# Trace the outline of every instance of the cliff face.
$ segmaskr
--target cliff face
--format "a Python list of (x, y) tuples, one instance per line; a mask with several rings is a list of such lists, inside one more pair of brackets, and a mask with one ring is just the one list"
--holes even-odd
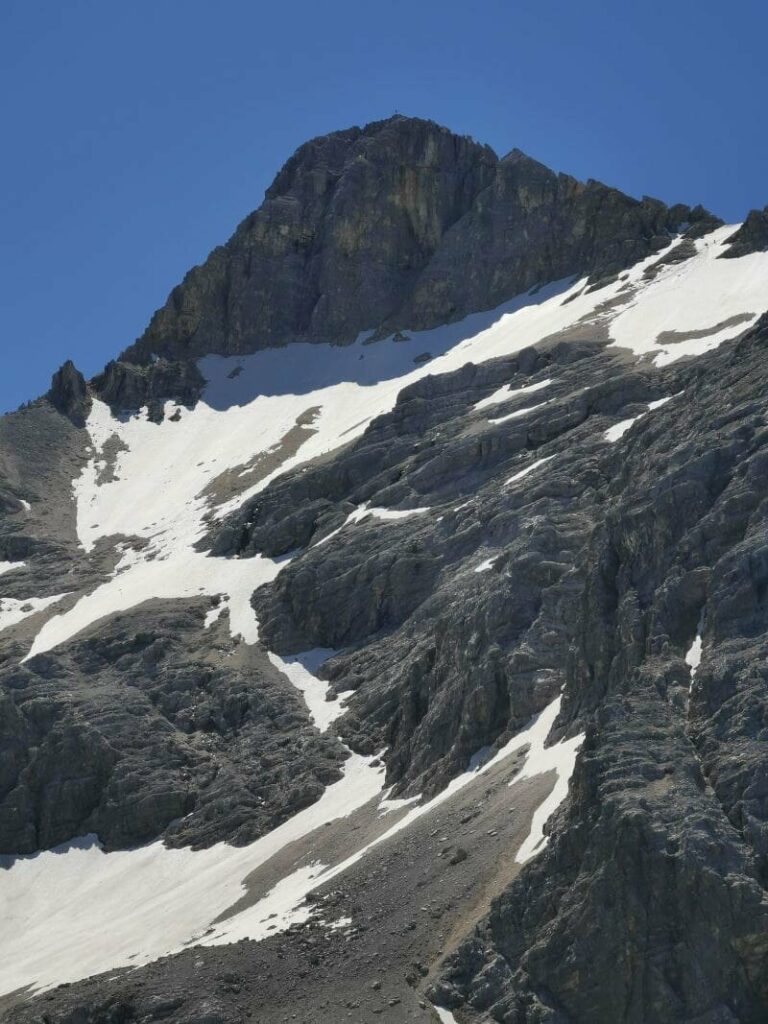
[(645, 199), (639, 202), (597, 182), (582, 183), (555, 173), (516, 150), (500, 161), (490, 149), (426, 120), (395, 118), (323, 137), (304, 144), (278, 174), (261, 207), (245, 219), (230, 240), (189, 273), (152, 320), (145, 334), (123, 354), (122, 361), (148, 363), (153, 355), (176, 359), (213, 353), (240, 354), (295, 341), (350, 343), (361, 331), (391, 332), (401, 328), (429, 328), (498, 304), (538, 284), (575, 274), (610, 275), (668, 244), (671, 233), (682, 224), (720, 223), (705, 212)]

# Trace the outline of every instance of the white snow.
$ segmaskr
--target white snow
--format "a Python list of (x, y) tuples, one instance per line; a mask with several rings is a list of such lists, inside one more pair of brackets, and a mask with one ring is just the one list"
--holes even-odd
[(552, 384), (552, 379), (548, 378), (542, 381), (515, 389), (511, 389), (509, 385), (505, 385), (489, 396), (483, 399), (474, 405), (474, 410), (478, 411), (493, 405), (499, 404), (517, 396), (534, 393)]
[[(16, 858), (0, 857), (0, 904), (3, 908), (3, 927), (0, 931), (0, 994), (31, 984), (38, 990), (118, 967), (137, 966), (178, 950), (187, 943), (204, 941), (212, 922), (245, 894), (243, 879), (290, 843), (335, 819), (345, 817), (381, 793), (385, 769), (371, 767), (372, 758), (353, 755), (345, 762), (343, 779), (327, 788), (319, 800), (249, 846), (237, 848), (222, 843), (205, 850), (170, 849), (157, 842), (134, 850), (103, 853), (94, 837), (86, 837), (52, 851)], [(272, 912), (280, 914), (279, 929), (302, 916), (302, 897), (313, 885), (312, 874), (320, 868), (302, 868), (282, 881), (259, 902), (260, 912), (247, 918), (254, 937), (265, 937), (276, 920), (263, 921)], [(244, 914), (216, 925), (217, 941), (237, 941)]]
[(549, 403), (545, 402), (521, 409), (498, 418), (490, 418), (488, 422), (494, 425), (499, 425), (513, 419), (519, 418), (532, 412), (542, 408)]
[(474, 568), (474, 573), (481, 573), (490, 570), (498, 557), (498, 555), (487, 559)]
[(396, 520), (407, 518), (413, 515), (420, 515), (429, 511), (429, 506), (403, 510), (395, 510), (380, 508), (372, 508), (366, 509), (361, 515), (357, 516), (357, 513), (352, 513), (350, 520), (354, 522), (363, 520), (368, 516), (385, 521)]
[(22, 561), (18, 562), (8, 562), (0, 561), (0, 575), (11, 571), (17, 569), (24, 567), (26, 563)]
[[(619, 312), (610, 325), (610, 332), (615, 345), (630, 348), (636, 355), (653, 354), (655, 365), (664, 366), (684, 356), (699, 356), (749, 327), (750, 323), (724, 327), (704, 337), (658, 342), (661, 332), (673, 331), (679, 334), (708, 330), (736, 316), (751, 314), (753, 319), (765, 310), (766, 278), (768, 271), (768, 253), (755, 253), (736, 259), (717, 259), (723, 251), (723, 244), (739, 225), (728, 225), (696, 241), (697, 255), (692, 259), (665, 267), (646, 288), (641, 288), (627, 308)], [(648, 261), (629, 270), (629, 282), (636, 283)]]
[(326, 925), (330, 930), (340, 930), (348, 927), (352, 925), (352, 918), (347, 916), (343, 916), (331, 922), (327, 922)]
[(326, 699), (329, 684), (314, 674), (327, 659), (338, 652), (331, 649), (316, 648), (284, 659), (273, 653), (268, 654), (269, 659), (275, 667), (285, 674), (293, 685), (302, 693), (314, 723), (322, 733), (344, 712), (344, 704), (353, 691), (346, 691), (340, 694), (332, 701)]
[(384, 766), (372, 767), (373, 758), (352, 754), (345, 764), (343, 780), (327, 788), (321, 799), (251, 845), (240, 849), (220, 844), (206, 850), (167, 849), (159, 841), (135, 850), (103, 854), (93, 836), (38, 855), (0, 859), (0, 902), (4, 908), (4, 927), (0, 933), (0, 994), (31, 984), (38, 990), (114, 968), (145, 963), (191, 944), (220, 945), (246, 938), (260, 939), (307, 917), (309, 910), (303, 903), (308, 891), (346, 871), (367, 853), (436, 808), (514, 752), (529, 747), (519, 780), (554, 769), (559, 774), (554, 791), (536, 812), (530, 834), (517, 856), (527, 860), (543, 847), (542, 827), (566, 794), (568, 780), (582, 736), (543, 748), (560, 706), (558, 697), (525, 729), (479, 767), (457, 777), (434, 799), (412, 807), (381, 835), (334, 866), (302, 865), (280, 880), (263, 898), (220, 922), (212, 923), (244, 895), (243, 879), (290, 843), (330, 821), (346, 816), (382, 792)]
[[(640, 415), (620, 421), (613, 425), (605, 431), (604, 436), (605, 440), (610, 443), (614, 443), (618, 440), (631, 428), (634, 423), (647, 414), (641, 413)], [(682, 391), (674, 395), (655, 400), (648, 403), (647, 407), (649, 411), (653, 411), (663, 406), (673, 399), (683, 393)]]
[(14, 599), (10, 598), (0, 598), (0, 632), (18, 623), (29, 616), (41, 611), (62, 599), (67, 594), (61, 594), (43, 598)]
[(620, 421), (613, 425), (605, 431), (604, 436), (606, 442), (613, 443), (620, 439), (633, 425), (641, 416), (637, 416)]
[[(573, 772), (577, 755), (584, 739), (583, 733), (548, 747), (543, 746), (549, 729), (546, 733), (538, 732), (533, 740), (522, 770), (513, 782), (553, 771), (558, 775), (555, 784), (549, 795), (536, 810), (533, 816), (530, 832), (518, 850), (515, 859), (518, 863), (525, 863), (539, 853), (547, 844), (548, 838), (544, 833), (545, 824), (567, 796), (569, 781)], [(554, 721), (560, 708), (560, 697), (554, 703), (556, 707), (550, 723)]]
[(211, 558), (191, 549), (169, 553), (152, 561), (142, 558), (143, 552), (126, 552), (113, 577), (79, 600), (70, 610), (48, 619), (36, 636), (25, 660), (55, 647), (102, 618), (134, 607), (151, 598), (175, 598), (227, 594), (231, 633), (253, 644), (258, 638), (258, 625), (249, 601), (253, 591), (276, 576), (286, 563), (286, 559), (274, 560), (258, 556), (248, 559)]
[[(454, 779), (434, 798), (409, 810), (386, 831), (339, 863), (308, 879), (296, 876), (289, 889), (295, 900), (294, 904), (281, 906), (279, 912), (282, 918), (291, 921), (293, 914), (301, 912), (301, 902), (310, 890), (333, 879), (360, 861), (365, 855), (444, 803), (476, 779), (520, 749), (529, 747), (522, 769), (511, 782), (553, 770), (558, 773), (554, 789), (534, 814), (531, 830), (517, 856), (527, 861), (546, 845), (542, 830), (548, 819), (567, 794), (568, 783), (578, 749), (583, 741), (583, 733), (545, 749), (544, 744), (559, 711), (561, 700), (559, 696), (537, 716), (526, 729), (517, 734), (491, 758), (473, 770), (468, 770)], [(262, 922), (266, 905), (261, 901), (227, 921), (225, 930), (217, 930), (205, 937), (205, 944), (220, 944), (249, 936)], [(277, 912), (273, 900), (269, 905), (271, 914)]]
[(458, 1024), (455, 1017), (451, 1011), (433, 1004), (441, 1024)]
[(390, 798), (389, 794), (391, 793), (392, 787), (389, 788), (381, 799), (378, 806), (379, 812), (379, 817), (383, 817), (392, 812), (400, 810), (413, 805), (421, 800), (421, 795), (407, 798)]
[(692, 692), (696, 673), (701, 661), (702, 651), (702, 637), (698, 632), (685, 656), (685, 661), (690, 669), (690, 678), (689, 693)]
[(222, 599), (219, 604), (210, 609), (206, 614), (204, 621), (204, 628), (207, 629), (211, 627), (221, 616), (227, 607), (227, 601)]
[(383, 521), (394, 521), (404, 519), (414, 515), (421, 515), (429, 511), (429, 507), (421, 507), (402, 510), (388, 509), (380, 507), (369, 507), (366, 501), (347, 516), (343, 524), (319, 540), (312, 546), (317, 547), (324, 544), (340, 533), (347, 525), (359, 523), (368, 518), (373, 518)]
[(691, 675), (694, 675), (700, 663), (702, 652), (702, 638), (698, 633), (684, 657), (691, 670)]
[(550, 460), (555, 456), (548, 456), (535, 461), (506, 480), (504, 486), (507, 486), (523, 478)]

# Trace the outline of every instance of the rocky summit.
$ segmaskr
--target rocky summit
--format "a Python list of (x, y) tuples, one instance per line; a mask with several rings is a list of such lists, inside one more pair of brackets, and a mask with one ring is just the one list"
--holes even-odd
[(768, 214), (762, 210), (730, 226), (696, 204), (673, 206), (553, 172), (516, 149), (505, 156), (431, 122), (401, 116), (308, 141), (279, 172), (260, 207), (174, 289), (141, 336), (88, 382), (70, 361), (55, 374), (49, 392), (0, 421), (0, 1018), (8, 1024), (225, 1024), (418, 1022), (484, 1024), (764, 1024), (768, 1015)]

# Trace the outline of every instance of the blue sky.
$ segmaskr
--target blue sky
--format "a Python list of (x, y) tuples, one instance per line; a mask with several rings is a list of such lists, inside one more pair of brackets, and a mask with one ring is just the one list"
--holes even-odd
[(0, 306), (2, 310), (0, 411), (45, 391), (52, 371), (68, 357), (90, 375), (136, 337), (174, 284), (260, 202), (265, 189), (284, 160), (305, 138), (401, 112), (432, 118), (505, 152), (516, 146), (559, 170), (671, 201), (701, 202), (729, 220), (739, 220), (750, 207), (768, 204), (768, 134), (764, 130), (768, 75), (764, 49), (768, 20), (765, 3), (679, 0), (637, 3), (555, 0), (390, 0), (384, 5), (334, 0), (277, 4), (243, 0), (4, 0), (0, 8), (0, 99), (4, 145), (0, 168)]

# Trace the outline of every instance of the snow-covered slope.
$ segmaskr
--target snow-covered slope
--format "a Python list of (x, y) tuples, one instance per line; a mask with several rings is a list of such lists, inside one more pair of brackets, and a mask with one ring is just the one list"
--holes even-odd
[[(213, 519), (221, 518), (266, 487), (276, 477), (359, 437), (374, 418), (392, 410), (400, 390), (423, 377), (506, 355), (573, 330), (601, 330), (612, 344), (661, 365), (708, 351), (751, 324), (761, 312), (768, 283), (768, 254), (752, 254), (737, 261), (717, 259), (735, 226), (727, 226), (698, 240), (696, 257), (661, 269), (650, 281), (644, 275), (656, 256), (634, 267), (615, 282), (596, 291), (587, 289), (584, 281), (556, 283), (516, 299), (491, 313), (477, 314), (442, 328), (369, 344), (365, 336), (349, 347), (299, 344), (239, 358), (207, 357), (199, 366), (209, 384), (200, 402), (190, 411), (169, 406), (161, 424), (142, 415), (117, 420), (103, 402), (95, 401), (87, 424), (94, 448), (93, 457), (75, 483), (78, 535), (86, 552), (101, 539), (140, 538), (148, 543), (138, 551), (126, 546), (111, 581), (77, 601), (70, 610), (51, 617), (35, 637), (28, 656), (49, 650), (102, 617), (152, 598), (226, 594), (232, 630), (251, 642), (259, 635), (248, 602), (254, 589), (275, 577), (281, 566), (264, 557), (247, 561), (209, 558), (194, 549)], [(115, 444), (112, 466), (106, 466), (104, 451), (107, 444)], [(494, 394), (478, 407), (502, 397)]]

